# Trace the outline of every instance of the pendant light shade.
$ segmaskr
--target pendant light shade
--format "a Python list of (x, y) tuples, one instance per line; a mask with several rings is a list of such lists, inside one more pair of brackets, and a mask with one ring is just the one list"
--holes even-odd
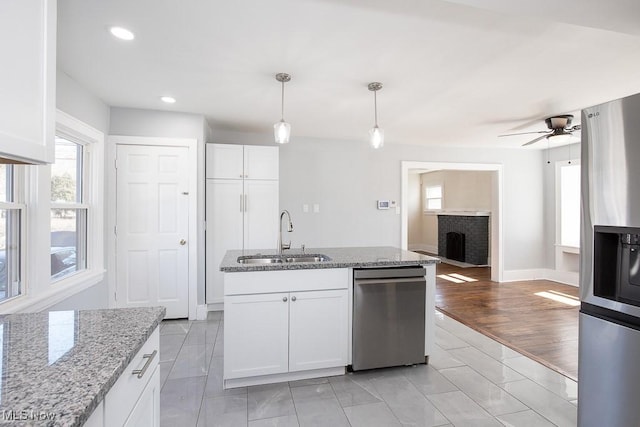
[(382, 88), (382, 83), (377, 82), (373, 82), (368, 84), (368, 89), (374, 92), (374, 126), (369, 132), (369, 141), (372, 148), (376, 149), (381, 148), (384, 144), (384, 131), (379, 128), (377, 120), (377, 91)]
[(372, 148), (376, 149), (382, 147), (384, 143), (384, 131), (381, 129), (376, 125), (369, 131), (370, 141)]
[(291, 128), (289, 123), (285, 122), (284, 117), (284, 83), (291, 81), (291, 75), (284, 73), (278, 73), (275, 77), (277, 81), (281, 82), (282, 86), (281, 99), (281, 120), (274, 124), (274, 134), (275, 142), (279, 144), (285, 144), (289, 142), (290, 136)]

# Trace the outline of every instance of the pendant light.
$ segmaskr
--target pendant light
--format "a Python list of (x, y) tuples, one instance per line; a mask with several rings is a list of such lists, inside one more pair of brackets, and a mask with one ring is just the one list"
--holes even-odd
[(384, 144), (384, 131), (378, 127), (377, 116), (377, 97), (376, 92), (382, 88), (382, 83), (377, 82), (373, 82), (368, 84), (368, 89), (374, 92), (374, 116), (375, 120), (374, 127), (369, 131), (370, 141), (371, 146), (375, 149), (381, 148)]
[(281, 113), (281, 120), (274, 124), (274, 132), (275, 142), (279, 144), (285, 144), (289, 142), (291, 129), (290, 124), (284, 121), (284, 83), (291, 81), (291, 75), (284, 73), (278, 73), (275, 77), (277, 81), (282, 82)]

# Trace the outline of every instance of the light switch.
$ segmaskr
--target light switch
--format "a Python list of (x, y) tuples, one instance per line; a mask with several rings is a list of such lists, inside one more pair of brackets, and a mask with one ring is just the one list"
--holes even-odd
[(308, 213), (309, 211), (309, 205), (307, 204), (303, 204), (302, 208), (303, 212), (304, 213)]
[(313, 207), (313, 212), (315, 213), (319, 213), (320, 209), (320, 208), (319, 204), (314, 204)]

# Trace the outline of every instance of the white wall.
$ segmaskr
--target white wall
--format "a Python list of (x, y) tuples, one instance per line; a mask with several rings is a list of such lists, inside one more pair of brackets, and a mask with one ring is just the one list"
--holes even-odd
[(74, 80), (60, 69), (57, 70), (56, 95), (56, 104), (57, 108), (95, 128), (107, 135), (109, 130), (110, 111), (109, 106), (100, 99), (81, 86)]
[[(197, 298), (197, 303), (201, 305), (205, 304), (205, 281), (204, 268), (205, 264), (204, 241), (204, 212), (205, 204), (204, 169), (205, 163), (204, 146), (207, 133), (213, 132), (202, 115), (165, 111), (112, 107), (109, 135), (178, 138), (192, 138), (198, 140), (198, 163), (197, 168), (198, 184), (198, 206), (197, 210), (198, 238), (197, 244), (198, 260), (197, 287), (198, 291)], [(114, 147), (107, 145), (106, 149), (108, 153), (113, 153)], [(112, 155), (107, 154), (106, 159), (112, 158)]]
[[(365, 141), (334, 141), (306, 138), (292, 138), (292, 142), (280, 148), (280, 207), (291, 212), (295, 230), (285, 238), (291, 238), (294, 248), (304, 244), (310, 247), (384, 245), (401, 246), (401, 218), (394, 210), (376, 210), (376, 199), (400, 200), (401, 184), (401, 161), (502, 163), (504, 172), (503, 199), (504, 270), (525, 270), (541, 268), (545, 264), (543, 228), (543, 178), (540, 166), (542, 153), (536, 150), (452, 148), (388, 144), (380, 151), (371, 150)], [(231, 140), (240, 140), (244, 143), (264, 141), (267, 137), (239, 135)], [(302, 204), (319, 204), (320, 213), (303, 213)]]
[(420, 174), (414, 173), (410, 173), (408, 177), (408, 193), (409, 197), (408, 204), (408, 248), (422, 249), (423, 243), (422, 203), (422, 193), (421, 178)]

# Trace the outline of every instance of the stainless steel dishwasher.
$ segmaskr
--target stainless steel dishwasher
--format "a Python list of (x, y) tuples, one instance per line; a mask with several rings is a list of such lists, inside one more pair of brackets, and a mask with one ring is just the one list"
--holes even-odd
[(406, 267), (372, 268), (354, 269), (353, 322), (353, 338), (352, 370), (359, 370), (425, 363), (425, 329), (426, 291), (425, 270), (422, 266), (410, 266)]

